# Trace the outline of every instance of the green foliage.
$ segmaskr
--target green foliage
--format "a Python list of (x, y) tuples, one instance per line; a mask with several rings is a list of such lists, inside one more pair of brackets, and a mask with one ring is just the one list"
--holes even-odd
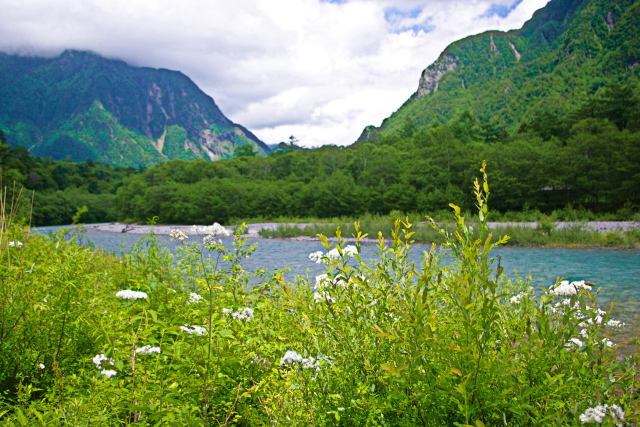
[[(360, 257), (360, 244), (367, 236), (354, 224), (355, 245), (346, 245), (339, 227), (335, 243), (320, 235), (326, 251), (312, 256), (326, 265), (325, 273), (314, 280), (299, 276), (294, 283), (285, 282), (281, 272), (246, 272), (239, 262), (253, 253), (240, 226), (236, 231), (232, 248), (225, 247), (210, 234), (200, 245), (200, 236), (173, 234), (181, 242), (175, 259), (152, 232), (120, 260), (78, 246), (58, 235), (50, 239), (30, 234), (22, 227), (3, 228), (0, 250), (3, 297), (0, 350), (1, 376), (0, 421), (7, 425), (68, 424), (210, 425), (214, 424), (415, 425), (576, 425), (586, 409), (605, 403), (624, 409), (626, 423), (638, 422), (640, 410), (637, 404), (637, 354), (620, 361), (602, 338), (610, 331), (612, 305), (604, 315), (597, 303), (597, 295), (584, 284), (555, 284), (570, 294), (565, 300), (553, 289), (536, 298), (527, 282), (510, 282), (490, 251), (507, 241), (508, 237), (495, 239), (487, 227), (489, 187), (483, 165), (483, 180), (474, 184), (477, 225), (471, 228), (459, 207), (453, 204), (455, 228), (449, 231), (433, 226), (456, 261), (445, 267), (435, 246), (424, 253), (421, 267), (408, 260), (415, 232), (409, 218), (395, 221), (389, 243), (378, 233), (378, 259), (366, 264)], [(23, 245), (8, 245), (19, 238)]]

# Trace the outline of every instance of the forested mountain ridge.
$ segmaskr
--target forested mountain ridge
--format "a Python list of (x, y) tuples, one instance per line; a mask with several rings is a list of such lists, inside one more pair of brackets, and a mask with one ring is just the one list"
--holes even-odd
[(176, 71), (131, 66), (122, 61), (104, 58), (91, 52), (68, 50), (53, 59), (0, 54), (0, 129), (4, 130), (10, 145), (24, 145), (35, 155), (62, 159), (69, 158), (74, 161), (97, 160), (120, 166), (148, 166), (172, 159), (193, 159), (202, 158), (209, 160), (232, 157), (236, 147), (249, 144), (260, 154), (268, 153), (269, 148), (248, 130), (225, 117), (212, 98), (203, 92), (185, 75)]
[(636, 94), (640, 92), (640, 2), (636, 0), (551, 0), (546, 6), (538, 11), (521, 29), (507, 32), (491, 31), (457, 41), (446, 48), (437, 61), (423, 71), (416, 92), (378, 128), (371, 126), (365, 128), (359, 140), (365, 140), (401, 132), (410, 133), (438, 122), (442, 123), (462, 117), (467, 114), (479, 118), (483, 127), (514, 131), (524, 122), (542, 113), (563, 116), (611, 83), (628, 85)]

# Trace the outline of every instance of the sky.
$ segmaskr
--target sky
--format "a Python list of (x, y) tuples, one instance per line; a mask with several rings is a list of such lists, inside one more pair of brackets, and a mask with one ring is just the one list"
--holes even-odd
[(179, 70), (188, 76), (215, 101), (226, 116), (249, 129), (267, 144), (285, 141), (293, 134), (304, 147), (315, 147), (328, 144), (345, 145), (353, 143), (367, 125), (378, 125), (402, 105), (417, 88), (422, 70), (435, 61), (447, 45), (461, 38), (488, 30), (509, 30), (518, 28), (549, 0), (108, 0), (0, 0), (3, 18), (0, 27), (0, 51), (29, 55), (54, 56), (69, 48), (93, 51), (103, 56), (122, 59), (132, 65)]

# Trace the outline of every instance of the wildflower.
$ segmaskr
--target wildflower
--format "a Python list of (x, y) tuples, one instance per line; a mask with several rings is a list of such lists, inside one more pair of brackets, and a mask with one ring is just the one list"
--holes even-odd
[(308, 357), (310, 358), (305, 358), (301, 360), (301, 365), (303, 369), (314, 369), (319, 370), (319, 360), (316, 359), (312, 357)]
[(577, 347), (582, 347), (584, 343), (580, 339), (576, 338), (571, 338), (567, 346), (569, 347), (569, 346), (573, 345)]
[(210, 247), (217, 246), (222, 244), (221, 240), (215, 238), (215, 235), (211, 234), (207, 235), (203, 238), (203, 244), (208, 247)]
[(101, 369), (102, 367), (102, 363), (105, 362), (110, 363), (108, 364), (113, 365), (114, 363), (112, 359), (108, 358), (103, 354), (99, 354), (95, 356), (94, 356), (92, 360), (94, 364), (95, 364), (97, 369)]
[(322, 251), (317, 251), (309, 254), (308, 258), (318, 264), (320, 264), (324, 262), (322, 258), (323, 258), (323, 254), (324, 255)]
[(607, 326), (612, 327), (618, 328), (623, 326), (626, 325), (622, 322), (618, 320), (609, 319), (606, 323)]
[(190, 293), (188, 302), (189, 304), (194, 303), (196, 303), (204, 299), (203, 298), (201, 295), (200, 295), (194, 292), (193, 292), (191, 293)]
[(192, 325), (183, 325), (179, 328), (183, 331), (189, 334), (203, 335), (207, 333), (207, 332), (206, 328), (200, 326)]
[(19, 248), (23, 246), (23, 243), (20, 241), (9, 241), (8, 246), (11, 247), (17, 247)]
[(591, 422), (601, 423), (609, 416), (616, 421), (624, 421), (625, 414), (623, 410), (619, 406), (615, 405), (610, 405), (607, 404), (603, 405), (599, 405), (593, 408), (588, 408), (584, 413), (579, 416), (580, 420), (583, 424)]
[(43, 363), (39, 363), (39, 367), (42, 371), (43, 370), (45, 369), (45, 365)]
[(346, 287), (346, 282), (344, 276), (338, 275), (332, 280), (328, 274), (322, 274), (315, 277), (315, 289), (322, 290), (327, 286), (331, 286), (333, 285), (342, 287)]
[(238, 309), (234, 314), (233, 312), (232, 317), (237, 320), (241, 320), (249, 322), (253, 319), (254, 315), (253, 309), (249, 308), (241, 308), (243, 309)]
[(294, 351), (290, 350), (291, 351), (287, 351), (280, 361), (280, 365), (288, 364), (301, 363), (303, 359), (301, 355)]
[(280, 365), (291, 364), (289, 365), (300, 364), (302, 369), (315, 369), (317, 372), (320, 368), (320, 360), (326, 360), (331, 358), (324, 356), (319, 359), (315, 359), (314, 357), (304, 358), (298, 353), (295, 351), (290, 350), (285, 353), (285, 355), (281, 358)]
[[(343, 248), (342, 249), (343, 256), (346, 258), (352, 256), (357, 255), (358, 251), (357, 252), (357, 247), (353, 245), (348, 245)], [(339, 248), (333, 248), (328, 252), (326, 256), (331, 259), (336, 259), (340, 258), (340, 253), (338, 249)]]
[(328, 303), (334, 303), (337, 301), (333, 298), (329, 296), (331, 295), (327, 292), (321, 292), (323, 293), (318, 292), (314, 292), (313, 297), (314, 301), (316, 304), (321, 302), (324, 301)]
[(549, 290), (549, 294), (554, 295), (573, 295), (577, 294), (581, 290), (585, 290), (590, 291), (592, 287), (586, 284), (584, 280), (582, 281), (576, 281), (570, 282), (567, 280), (563, 280), (558, 284), (553, 287)]
[(172, 229), (169, 235), (171, 239), (181, 242), (188, 238), (188, 234), (183, 231), (176, 229)]
[(140, 291), (126, 290), (122, 290), (118, 292), (117, 291), (116, 296), (125, 299), (147, 299), (147, 293)]
[(513, 304), (519, 304), (522, 298), (527, 296), (528, 295), (526, 292), (522, 292), (510, 298), (510, 302)]
[(608, 347), (613, 347), (613, 342), (607, 338), (603, 338), (602, 341), (603, 346)]
[(148, 345), (145, 345), (145, 346), (138, 348), (135, 350), (135, 354), (150, 354), (154, 353), (159, 354), (161, 353), (161, 349), (158, 347), (152, 347)]
[(227, 315), (231, 315), (233, 319), (245, 321), (248, 322), (254, 319), (254, 313), (253, 309), (246, 307), (248, 308), (239, 308), (234, 313), (233, 309), (227, 308), (223, 308), (223, 314)]
[(110, 378), (116, 375), (118, 373), (114, 370), (104, 370), (100, 372), (100, 374), (105, 376), (108, 378)]

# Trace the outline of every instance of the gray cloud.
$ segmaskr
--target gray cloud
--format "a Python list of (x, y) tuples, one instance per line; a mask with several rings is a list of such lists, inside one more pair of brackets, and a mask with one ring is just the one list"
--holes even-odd
[(213, 98), (229, 118), (248, 127), (267, 143), (279, 142), (294, 133), (304, 145), (314, 146), (330, 143), (345, 145), (353, 142), (366, 125), (378, 124), (415, 91), (421, 71), (437, 58), (446, 45), (462, 37), (490, 29), (516, 29), (549, 0), (342, 0), (241, 0), (237, 1), (163, 0), (113, 0), (109, 2), (94, 0), (0, 0), (4, 25), (0, 27), (0, 50), (52, 56), (67, 48), (87, 49), (109, 57), (120, 58), (134, 65), (179, 70), (190, 77)]

